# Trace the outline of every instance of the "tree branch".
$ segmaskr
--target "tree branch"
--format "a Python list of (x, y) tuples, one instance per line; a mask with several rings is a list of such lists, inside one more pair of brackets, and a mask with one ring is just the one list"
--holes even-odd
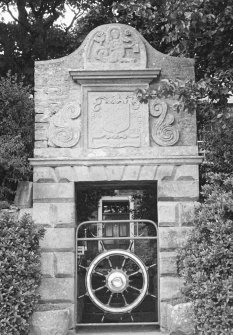
[[(80, 8), (78, 12), (75, 12), (75, 11), (71, 6), (67, 5), (69, 8), (74, 14), (74, 16), (72, 20), (71, 21), (71, 22), (65, 30), (66, 33), (68, 33), (68, 32), (73, 25), (76, 19), (77, 20), (82, 14), (83, 16), (84, 10), (82, 10), (82, 12)], [(83, 3), (83, 1), (81, 1), (80, 6), (81, 7)]]
[(8, 12), (13, 19), (15, 21), (19, 23), (21, 23), (19, 21), (13, 14), (9, 7), (9, 2), (7, 1), (2, 0), (4, 1), (2, 2), (6, 5), (7, 9)]

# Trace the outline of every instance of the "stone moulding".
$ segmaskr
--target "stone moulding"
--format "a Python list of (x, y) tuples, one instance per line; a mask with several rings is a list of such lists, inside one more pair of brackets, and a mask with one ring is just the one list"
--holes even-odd
[(145, 157), (140, 159), (124, 158), (125, 159), (120, 158), (116, 158), (112, 157), (108, 159), (107, 158), (99, 159), (101, 158), (95, 159), (81, 159), (83, 158), (77, 159), (64, 157), (62, 158), (31, 158), (30, 162), (32, 166), (81, 166), (86, 166), (101, 165), (99, 166), (108, 165), (153, 165), (151, 166), (158, 165), (169, 165), (173, 164), (176, 165), (187, 164), (185, 165), (201, 164), (203, 159), (201, 156), (168, 156), (166, 157), (161, 157), (153, 158), (149, 157), (147, 158)]
[(155, 79), (160, 75), (161, 69), (157, 68), (158, 69), (150, 68), (152, 69), (136, 70), (104, 70), (100, 71), (96, 70), (97, 71), (75, 70), (71, 70), (69, 71), (70, 75), (74, 81), (79, 83), (82, 84), (93, 84), (93, 80), (109, 81), (116, 80), (127, 80), (141, 81), (145, 81), (149, 83), (150, 82)]

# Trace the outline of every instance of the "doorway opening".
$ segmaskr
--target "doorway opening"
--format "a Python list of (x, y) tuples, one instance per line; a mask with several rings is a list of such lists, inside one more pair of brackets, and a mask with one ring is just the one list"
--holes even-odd
[(159, 316), (158, 238), (157, 229), (157, 182), (139, 181), (137, 182), (76, 182), (76, 207), (77, 211), (76, 252), (76, 314), (77, 326), (97, 325), (158, 324)]

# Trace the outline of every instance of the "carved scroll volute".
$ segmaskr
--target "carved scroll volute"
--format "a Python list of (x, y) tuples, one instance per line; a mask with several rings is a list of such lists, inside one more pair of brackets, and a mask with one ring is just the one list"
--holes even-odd
[(79, 141), (80, 137), (80, 131), (77, 127), (75, 120), (79, 118), (81, 112), (79, 104), (69, 103), (63, 107), (63, 109), (51, 117), (49, 121), (48, 138), (48, 142), (49, 146), (66, 147), (72, 147), (76, 145)]
[(150, 109), (150, 113), (154, 120), (153, 120), (151, 128), (151, 135), (155, 143), (156, 143), (161, 146), (171, 146), (177, 143), (179, 139), (179, 132), (175, 125), (171, 125), (174, 123), (175, 119), (173, 115), (169, 114), (168, 113), (168, 106), (166, 102), (160, 100), (156, 100), (151, 103)]

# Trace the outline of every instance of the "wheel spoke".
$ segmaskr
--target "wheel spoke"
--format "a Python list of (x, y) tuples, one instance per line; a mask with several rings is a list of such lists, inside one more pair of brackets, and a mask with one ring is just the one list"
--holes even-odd
[(101, 321), (102, 324), (104, 322), (105, 314), (103, 314)]
[(78, 264), (78, 267), (82, 268), (86, 270), (88, 269), (80, 264)]
[(104, 252), (106, 250), (104, 245), (103, 241), (100, 241), (100, 244)]
[(139, 292), (141, 292), (141, 289), (136, 288), (135, 286), (129, 285), (130, 288), (135, 290)]
[(132, 276), (137, 275), (135, 274), (141, 273), (141, 269), (138, 270), (133, 273), (128, 275), (129, 277)]
[(113, 268), (112, 263), (109, 256), (108, 258), (107, 256), (108, 263), (111, 270)]
[(107, 306), (109, 306), (111, 301), (114, 294), (115, 293), (111, 293), (111, 294), (107, 303)]
[(125, 297), (124, 293), (121, 294), (125, 304), (125, 306), (128, 306), (128, 304)]
[(146, 268), (149, 269), (156, 266), (158, 264), (155, 263), (151, 265)]
[(157, 299), (157, 296), (149, 293), (148, 295), (156, 299)]
[(93, 273), (94, 274), (95, 274), (105, 277), (105, 275), (100, 272), (95, 270)]
[(102, 286), (94, 290), (94, 292), (100, 291), (101, 290), (107, 286), (105, 285)]
[(124, 257), (124, 259), (121, 266), (121, 269), (123, 269), (125, 265), (126, 261), (128, 258), (129, 257)]
[(130, 314), (131, 321), (134, 322), (134, 319), (130, 311), (129, 315)]
[(77, 297), (77, 299), (80, 299), (88, 295), (87, 291), (86, 293), (82, 295)]
[(131, 240), (130, 239), (130, 244), (128, 249), (130, 252), (132, 247), (134, 242)]

